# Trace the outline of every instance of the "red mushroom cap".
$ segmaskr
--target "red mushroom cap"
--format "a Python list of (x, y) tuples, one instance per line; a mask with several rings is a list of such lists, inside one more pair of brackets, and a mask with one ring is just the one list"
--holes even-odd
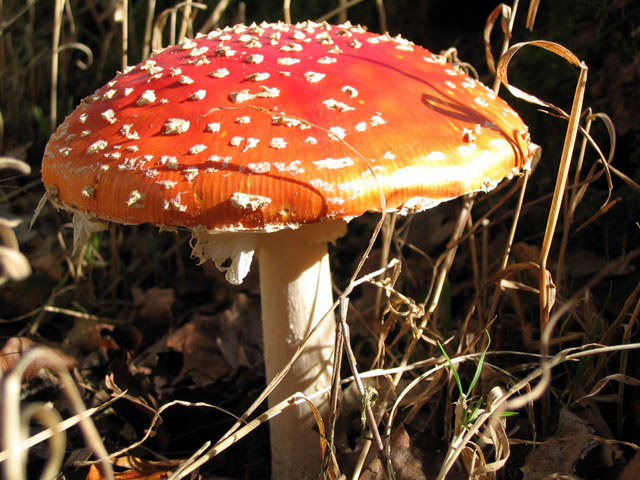
[(528, 129), (516, 113), (490, 90), (434, 54), (399, 37), (369, 33), (359, 26), (306, 23), (294, 25), (278, 23), (225, 28), (162, 50), (143, 63), (126, 70), (85, 100), (58, 128), (46, 148), (41, 174), (51, 200), (58, 206), (105, 220), (134, 224), (146, 222), (164, 226), (204, 227), (219, 231), (272, 230), (335, 218), (350, 218), (368, 211), (381, 211), (381, 191), (388, 211), (415, 212), (465, 193), (493, 188), (499, 181), (518, 172), (530, 160)]

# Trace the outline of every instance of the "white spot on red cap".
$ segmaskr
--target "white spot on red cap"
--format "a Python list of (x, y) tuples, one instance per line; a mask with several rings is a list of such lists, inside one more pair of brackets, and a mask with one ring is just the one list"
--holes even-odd
[(342, 140), (346, 135), (345, 129), (341, 127), (335, 126), (329, 128), (329, 137), (335, 140), (337, 139)]
[(197, 57), (205, 54), (209, 49), (207, 46), (205, 46), (198, 48), (196, 47), (191, 50), (189, 54), (189, 55), (193, 57)]
[(257, 72), (249, 75), (245, 77), (245, 80), (252, 81), (263, 81), (269, 78), (270, 74), (266, 72)]
[(136, 208), (144, 208), (143, 202), (146, 196), (137, 190), (133, 190), (130, 194), (129, 197), (126, 202), (129, 207)]
[(326, 77), (326, 75), (327, 74), (310, 71), (306, 72), (303, 75), (305, 79), (306, 80), (311, 83), (316, 83), (320, 81)]
[(292, 38), (299, 41), (305, 40), (306, 36), (303, 31), (297, 30), (292, 34), (291, 38)]
[(317, 63), (324, 64), (332, 64), (337, 62), (337, 59), (334, 57), (327, 56), (323, 56), (317, 60)]
[(262, 44), (257, 38), (253, 38), (247, 42), (243, 45), (246, 48), (262, 48)]
[(185, 85), (192, 84), (194, 83), (194, 80), (189, 77), (185, 75), (181, 75), (178, 80), (178, 82)]
[(244, 137), (238, 136), (233, 136), (229, 141), (229, 145), (235, 147), (240, 146), (240, 145), (244, 139)]
[(286, 65), (288, 66), (296, 64), (300, 62), (300, 59), (296, 58), (288, 57), (281, 57), (277, 59), (277, 63), (280, 65)]
[(260, 86), (261, 92), (253, 94), (247, 89), (243, 90), (239, 92), (233, 92), (229, 94), (229, 99), (234, 103), (240, 103), (257, 98), (261, 98), (276, 97), (280, 95), (280, 90), (274, 87), (272, 88), (265, 86)]
[(139, 157), (128, 157), (124, 158), (122, 162), (118, 166), (118, 170), (123, 171), (131, 171), (140, 168), (144, 165), (145, 161)]
[(174, 135), (181, 134), (185, 132), (189, 129), (190, 124), (191, 123), (187, 120), (176, 118), (171, 118), (166, 121), (164, 125), (164, 130), (163, 134), (168, 135)]
[(291, 42), (284, 45), (280, 47), (281, 52), (282, 51), (291, 52), (298, 52), (303, 50), (303, 48), (301, 44)]
[(223, 67), (217, 69), (208, 75), (214, 78), (223, 78), (229, 75), (230, 73), (228, 69)]
[(248, 55), (245, 59), (246, 62), (252, 64), (259, 64), (263, 62), (264, 58), (264, 56), (260, 54), (250, 54), (252, 55)]
[(156, 97), (155, 92), (154, 90), (145, 90), (136, 101), (136, 105), (141, 106), (143, 106), (152, 103), (156, 101)]
[(97, 140), (97, 141), (91, 144), (86, 150), (87, 154), (93, 154), (103, 150), (108, 146), (108, 143), (104, 140)]
[(138, 132), (134, 130), (132, 130), (133, 124), (126, 124), (121, 128), (120, 133), (130, 140), (137, 140), (140, 138)]
[(230, 156), (223, 156), (225, 157), (218, 155), (212, 155), (208, 157), (207, 157), (206, 161), (209, 162), (220, 163), (223, 168), (225, 168), (228, 166), (228, 162), (233, 158)]
[(474, 134), (473, 130), (465, 128), (463, 130), (462, 137), (464, 142), (467, 143), (472, 143), (475, 139), (476, 138)]
[(258, 195), (236, 192), (231, 195), (230, 200), (231, 204), (235, 207), (241, 209), (253, 211), (260, 209), (265, 207), (271, 203), (272, 199), (268, 197)]
[(320, 189), (326, 191), (334, 191), (336, 186), (332, 183), (327, 181), (320, 178), (317, 178), (309, 180), (309, 184), (310, 184), (315, 188)]
[(217, 122), (207, 123), (206, 131), (212, 133), (216, 133), (220, 131), (221, 125), (221, 124)]
[(93, 186), (86, 186), (81, 189), (81, 195), (88, 198), (93, 198), (95, 194), (96, 188)]
[(283, 162), (274, 162), (273, 165), (275, 169), (279, 172), (285, 172), (289, 173), (293, 175), (305, 172), (301, 166), (302, 162), (301, 160), (294, 160), (287, 165)]
[(354, 110), (354, 107), (352, 107), (342, 102), (338, 101), (334, 99), (327, 99), (329, 100), (324, 100), (322, 103), (328, 108), (336, 110), (343, 112), (347, 111)]
[(465, 77), (461, 83), (462, 86), (469, 89), (475, 89), (477, 85), (476, 84), (476, 83), (472, 78), (468, 77), (466, 79)]
[(318, 168), (338, 169), (353, 165), (353, 160), (349, 157), (345, 157), (341, 158), (327, 158), (322, 160), (312, 161), (313, 164)]
[(117, 92), (116, 90), (112, 89), (109, 90), (103, 94), (102, 99), (103, 100), (108, 100), (112, 99)]
[(108, 123), (112, 124), (116, 123), (117, 119), (115, 117), (115, 113), (112, 108), (107, 110), (101, 113), (102, 118), (105, 119)]
[(207, 145), (202, 144), (198, 144), (193, 146), (188, 150), (188, 154), (191, 155), (195, 155), (200, 153), (206, 149), (207, 147)]
[(236, 51), (231, 49), (230, 47), (226, 46), (222, 46), (218, 47), (215, 52), (217, 56), (226, 57), (231, 57), (235, 55)]
[(178, 183), (177, 181), (167, 180), (158, 180), (160, 181), (155, 181), (156, 184), (160, 185), (166, 189), (167, 190), (168, 190), (175, 187)]
[(180, 165), (176, 156), (162, 156), (159, 162), (160, 163), (165, 165), (169, 168), (175, 170), (179, 169)]
[(206, 97), (207, 91), (203, 89), (201, 89), (194, 92), (187, 97), (191, 100), (202, 100)]
[(164, 210), (172, 210), (181, 212), (185, 212), (187, 210), (187, 206), (182, 204), (181, 195), (186, 192), (178, 192), (173, 199), (165, 200), (164, 203)]
[(147, 59), (145, 62), (140, 65), (140, 70), (145, 71), (147, 71), (152, 68), (156, 66), (156, 61), (152, 59)]
[(272, 148), (280, 149), (285, 148), (287, 144), (285, 140), (283, 138), (279, 137), (275, 137), (270, 140), (269, 146)]
[(260, 93), (256, 94), (256, 97), (266, 97), (264, 98), (270, 97), (268, 98), (278, 97), (280, 93), (280, 89), (273, 87), (272, 88), (265, 86), (260, 86), (261, 90), (262, 90)]
[(378, 113), (379, 114), (375, 114), (371, 117), (370, 124), (372, 127), (375, 126), (381, 125), (386, 123), (386, 121), (382, 118), (380, 114)]
[(347, 94), (350, 98), (354, 98), (358, 96), (358, 91), (353, 87), (346, 85), (341, 88), (341, 91)]
[(247, 89), (237, 92), (233, 92), (229, 94), (229, 96), (230, 100), (234, 103), (242, 103), (242, 102), (250, 100), (254, 98), (254, 95), (250, 94), (248, 89)]
[(243, 153), (252, 148), (255, 148), (259, 142), (259, 139), (250, 137), (248, 138), (247, 138), (245, 146), (242, 151)]
[(266, 173), (270, 171), (271, 164), (268, 162), (251, 162), (246, 165), (247, 170), (252, 173)]
[(199, 169), (196, 167), (190, 167), (183, 169), (183, 171), (182, 172), (185, 178), (188, 182), (192, 182), (197, 177), (199, 173)]
[(183, 38), (179, 44), (182, 50), (189, 50), (194, 48), (198, 46), (196, 42), (192, 40), (187, 38)]

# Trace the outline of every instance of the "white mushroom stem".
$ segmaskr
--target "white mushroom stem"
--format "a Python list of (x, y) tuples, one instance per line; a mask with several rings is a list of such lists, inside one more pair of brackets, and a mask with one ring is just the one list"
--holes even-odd
[[(293, 231), (287, 230), (265, 235), (259, 242), (257, 252), (259, 259), (265, 358), (267, 384), (288, 364), (299, 346), (313, 328), (331, 309), (333, 302), (332, 287), (327, 244), (345, 233), (345, 221), (333, 221), (309, 226)], [(310, 407), (303, 404), (285, 411), (270, 422), (270, 430), (273, 479), (310, 479), (318, 477), (321, 467), (320, 439)], [(330, 385), (331, 381), (335, 326), (334, 316), (330, 314), (314, 334), (309, 343), (282, 381), (269, 397), (270, 407), (296, 392), (308, 394)], [(328, 394), (315, 404), (322, 414), (326, 415), (328, 408)]]

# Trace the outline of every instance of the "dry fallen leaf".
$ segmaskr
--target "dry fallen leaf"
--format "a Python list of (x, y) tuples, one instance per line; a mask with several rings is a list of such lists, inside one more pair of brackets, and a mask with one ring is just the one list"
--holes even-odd
[(102, 322), (98, 322), (87, 319), (76, 319), (74, 326), (67, 334), (66, 341), (68, 345), (73, 347), (78, 348), (84, 352), (92, 352), (100, 349), (105, 351), (110, 350), (116, 350), (119, 348), (115, 341), (104, 332), (112, 332), (114, 328), (113, 325)]
[(560, 473), (574, 474), (577, 463), (592, 449), (597, 446), (597, 442), (593, 439), (593, 428), (584, 420), (563, 407), (560, 412), (558, 429), (554, 435), (546, 439), (546, 441), (529, 455), (525, 464), (521, 469), (524, 474), (524, 480), (542, 480), (551, 474)]
[(162, 327), (166, 327), (172, 324), (174, 318), (172, 308), (174, 306), (176, 297), (174, 289), (168, 288), (158, 288), (154, 287), (144, 291), (138, 287), (131, 288), (131, 290), (134, 301), (139, 310), (139, 315), (148, 324), (152, 326)]
[(221, 334), (219, 321), (217, 317), (197, 314), (187, 323), (167, 337), (166, 345), (170, 348), (183, 353), (183, 365), (180, 373), (173, 383), (179, 382), (189, 377), (197, 384), (203, 386), (209, 384), (222, 377), (231, 371), (231, 367), (226, 361), (219, 348), (216, 340)]
[(260, 326), (259, 309), (255, 304), (255, 299), (239, 293), (230, 308), (216, 315), (194, 314), (189, 322), (168, 336), (166, 346), (183, 353), (183, 368), (174, 383), (189, 377), (199, 385), (207, 385), (242, 365), (248, 365), (258, 362), (261, 357), (257, 346), (260, 342)]
[[(113, 465), (125, 470), (114, 475), (114, 480), (160, 480), (168, 478), (170, 473), (178, 467), (182, 460), (151, 461), (131, 456), (116, 458)], [(89, 472), (85, 480), (102, 480), (107, 479), (100, 470), (98, 466), (94, 464), (90, 468)]]
[[(423, 456), (421, 450), (412, 445), (412, 440), (404, 426), (400, 424), (391, 436), (391, 462), (396, 475), (395, 476), (397, 480), (426, 480), (427, 478), (423, 470)], [(379, 458), (375, 458), (361, 476), (362, 480), (380, 480), (385, 478), (384, 470)]]
[[(60, 358), (68, 369), (72, 369), (76, 365), (76, 360), (57, 348), (47, 346), (25, 337), (10, 337), (0, 351), (0, 369), (4, 375), (29, 351), (38, 348), (46, 349)], [(39, 356), (29, 366), (26, 370), (24, 376), (26, 380), (34, 376), (43, 368), (55, 371), (45, 356)]]
[(637, 480), (640, 476), (640, 451), (636, 451), (634, 457), (624, 469), (618, 478), (618, 480)]

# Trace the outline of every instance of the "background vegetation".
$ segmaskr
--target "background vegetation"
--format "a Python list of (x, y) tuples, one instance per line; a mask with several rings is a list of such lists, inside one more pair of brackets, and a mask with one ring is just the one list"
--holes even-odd
[[(397, 222), (390, 257), (402, 260), (402, 273), (395, 283), (390, 301), (396, 310), (375, 310), (376, 294), (373, 286), (358, 287), (351, 295), (351, 344), (357, 356), (360, 373), (397, 366), (415, 337), (419, 340), (397, 389), (390, 389), (389, 375), (368, 380), (383, 400), (374, 405), (383, 434), (393, 400), (413, 379), (435, 365), (447, 365), (444, 353), (456, 361), (462, 390), (448, 366), (409, 392), (393, 424), (392, 462), (398, 478), (435, 478), (455, 440), (482, 426), (487, 437), (474, 435), (447, 478), (466, 478), (471, 460), (490, 467), (473, 478), (544, 478), (555, 451), (566, 463), (556, 469), (585, 478), (639, 478), (637, 437), (640, 433), (640, 358), (637, 350), (640, 303), (638, 248), (640, 244), (640, 114), (640, 4), (631, 0), (577, 0), (541, 3), (533, 31), (524, 28), (526, 3), (516, 17), (512, 42), (545, 39), (563, 44), (590, 67), (584, 107), (608, 114), (615, 126), (615, 154), (610, 183), (593, 148), (588, 148), (577, 180), (572, 169), (566, 199), (580, 199), (573, 213), (566, 202), (547, 265), (557, 288), (556, 309), (566, 307), (545, 348), (555, 363), (546, 393), (497, 425), (480, 421), (482, 411), (491, 411), (492, 387), (506, 391), (539, 369), (541, 353), (537, 271), (516, 267), (539, 259), (567, 123), (501, 91), (530, 126), (532, 139), (542, 146), (543, 158), (529, 180), (511, 257), (513, 276), (499, 269), (518, 195), (504, 197), (510, 186), (477, 201), (469, 223), (474, 236), (463, 235), (437, 308), (418, 338), (416, 328), (429, 301), (462, 201)], [(189, 257), (188, 236), (160, 233), (154, 228), (112, 226), (108, 232), (95, 235), (80, 258), (72, 258), (70, 218), (46, 205), (32, 230), (26, 228), (43, 192), (38, 171), (54, 113), (57, 125), (82, 99), (113, 77), (122, 63), (122, 3), (105, 0), (67, 0), (60, 24), (60, 46), (74, 46), (60, 51), (55, 104), (52, 100), (52, 45), (55, 29), (54, 1), (0, 1), (0, 167), (14, 167), (0, 170), (0, 239), (15, 251), (13, 232), (29, 264), (14, 273), (5, 262), (0, 290), (0, 363), (5, 376), (33, 346), (46, 346), (71, 370), (85, 404), (96, 408), (119, 394), (124, 396), (92, 416), (108, 452), (115, 452), (143, 438), (158, 409), (166, 407), (145, 443), (129, 452), (134, 458), (160, 462), (134, 465), (118, 455), (119, 471), (137, 472), (142, 478), (174, 470), (209, 440), (217, 440), (234, 421), (224, 411), (170, 401), (204, 402), (240, 415), (263, 389), (256, 274), (239, 287), (230, 287), (211, 266), (197, 267)], [(473, 65), (486, 85), (494, 82), (484, 58), (483, 27), (496, 2), (388, 0), (384, 3), (388, 31), (405, 37), (435, 52), (455, 46), (460, 59)], [(511, 84), (570, 111), (578, 71), (547, 51), (526, 46), (508, 68)], [(268, 430), (263, 426), (201, 468), (204, 478), (268, 478)], [(65, 419), (75, 414), (53, 361), (40, 358), (21, 385), (21, 405), (50, 401)], [(349, 476), (362, 449), (359, 399), (353, 388), (347, 386), (336, 437), (338, 465)], [(354, 221), (333, 252), (334, 282), (344, 290), (378, 219), (372, 215)], [(217, 25), (283, 19), (282, 1), (230, 1)], [(69, 479), (99, 474), (85, 463), (91, 456), (77, 427), (68, 430), (62, 472)], [(128, 64), (142, 60), (148, 1), (130, 3)], [(348, 9), (348, 19), (377, 32), (381, 23), (376, 1), (366, 0)], [(338, 1), (292, 2), (292, 21), (317, 18), (338, 6)], [(34, 479), (50, 455), (42, 443), (29, 451), (28, 476)], [(605, 121), (596, 120), (591, 135), (606, 155), (612, 147)], [(383, 478), (385, 470), (373, 455), (365, 461), (363, 478)], [(207, 1), (208, 10), (195, 11), (194, 32), (206, 24), (217, 2)], [(376, 268), (383, 249), (376, 243), (367, 272)], [(175, 2), (158, 0), (155, 7), (155, 19)], [(494, 54), (503, 38), (496, 26), (492, 39)], [(490, 225), (482, 228), (479, 219), (490, 210)], [(492, 309), (499, 281), (504, 293)], [(162, 32), (164, 45), (170, 40), (167, 27)]]

